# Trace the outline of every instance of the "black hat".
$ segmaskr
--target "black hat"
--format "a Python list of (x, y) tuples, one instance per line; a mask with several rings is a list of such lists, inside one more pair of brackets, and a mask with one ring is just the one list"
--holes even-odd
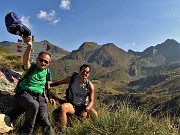
[(31, 35), (31, 31), (24, 25), (22, 23), (15, 13), (13, 12), (8, 12), (6, 16), (5, 17), (5, 24), (7, 29), (9, 33), (16, 35), (22, 36), (22, 34), (24, 38)]

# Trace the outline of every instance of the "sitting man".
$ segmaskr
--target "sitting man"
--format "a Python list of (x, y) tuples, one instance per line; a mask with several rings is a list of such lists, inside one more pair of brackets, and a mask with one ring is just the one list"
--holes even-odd
[[(32, 38), (33, 37), (29, 36), (23, 39), (27, 46), (26, 50), (23, 56), (23, 67), (25, 71), (24, 76), (32, 66), (34, 67), (35, 65), (35, 69), (33, 72), (28, 78), (24, 79), (19, 83), (17, 91), (15, 98), (16, 103), (14, 108), (10, 111), (5, 112), (6, 115), (10, 117), (11, 121), (12, 121), (25, 111), (25, 121), (23, 125), (20, 129), (20, 134), (25, 135), (29, 135), (33, 133), (34, 128), (36, 120), (38, 119), (38, 121), (43, 130), (43, 134), (54, 135), (54, 130), (52, 127), (48, 118), (48, 114), (45, 102), (45, 98), (43, 95), (43, 91), (46, 83), (48, 70), (47, 67), (49, 66), (51, 57), (47, 52), (41, 52), (38, 56), (36, 60), (36, 64), (31, 64), (30, 61), (30, 55), (32, 48)], [(52, 80), (50, 75), (48, 80)]]
[[(88, 116), (88, 112), (89, 112), (95, 116), (97, 116), (98, 115), (96, 111), (93, 107), (94, 103), (94, 86), (88, 79), (88, 78), (90, 74), (90, 66), (85, 64), (83, 64), (80, 68), (79, 73), (76, 73), (76, 75), (69, 76), (66, 78), (65, 79), (56, 81), (50, 84), (50, 87), (57, 86), (63, 84), (68, 84), (70, 85), (68, 89), (70, 89), (69, 90), (68, 94), (65, 95), (69, 97), (70, 98), (65, 97), (67, 98), (67, 102), (62, 104), (60, 107), (60, 129), (63, 131), (65, 131), (67, 123), (67, 114), (77, 114), (75, 115), (82, 117), (80, 118), (85, 118)], [(87, 87), (88, 85), (88, 89)]]

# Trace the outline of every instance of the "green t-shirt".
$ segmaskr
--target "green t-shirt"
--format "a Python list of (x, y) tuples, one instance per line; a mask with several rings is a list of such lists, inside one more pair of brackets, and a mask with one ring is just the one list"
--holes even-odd
[[(44, 87), (46, 82), (46, 75), (48, 71), (47, 71), (48, 69), (47, 68), (43, 69), (41, 69), (36, 66), (35, 68), (36, 68), (34, 72), (26, 79), (25, 79), (21, 82), (19, 86), (20, 90), (29, 90), (33, 92), (42, 94), (43, 92)], [(52, 77), (50, 73), (50, 76), (48, 78), (49, 81), (52, 81)], [(24, 75), (28, 70), (27, 70), (22, 74)]]

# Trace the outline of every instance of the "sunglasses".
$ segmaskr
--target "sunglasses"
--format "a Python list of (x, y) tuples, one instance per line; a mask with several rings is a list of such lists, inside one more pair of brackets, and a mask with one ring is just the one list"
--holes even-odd
[(45, 62), (43, 63), (49, 64), (49, 62), (48, 61), (43, 59), (39, 59), (40, 62)]
[(82, 74), (83, 73), (89, 74), (90, 72), (91, 71), (81, 70)]

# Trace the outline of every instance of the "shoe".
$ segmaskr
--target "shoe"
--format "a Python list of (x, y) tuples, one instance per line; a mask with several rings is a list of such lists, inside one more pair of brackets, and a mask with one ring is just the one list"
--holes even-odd
[(59, 134), (57, 135), (65, 135), (62, 131), (57, 133)]
[(10, 117), (9, 116), (4, 114), (0, 114), (0, 133), (5, 133), (10, 131), (13, 130), (13, 125), (10, 121)]

